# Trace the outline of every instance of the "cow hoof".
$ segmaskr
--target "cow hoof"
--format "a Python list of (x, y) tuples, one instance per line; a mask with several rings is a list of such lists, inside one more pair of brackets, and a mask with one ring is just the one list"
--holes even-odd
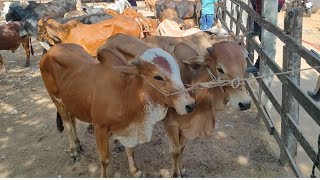
[(176, 174), (178, 173), (173, 173), (172, 176), (172, 178), (181, 178), (181, 175)]
[(70, 165), (74, 165), (75, 164), (81, 160), (81, 157), (79, 156), (75, 156), (77, 157), (70, 157), (69, 162)]
[(25, 65), (25, 67), (29, 67), (30, 66), (30, 62), (26, 62)]
[(184, 167), (183, 169), (182, 167), (181, 172), (181, 177), (184, 178), (188, 178), (189, 176), (189, 175)]
[(84, 150), (83, 146), (79, 143), (77, 146), (77, 151), (78, 153), (83, 152), (84, 152)]
[(133, 177), (136, 178), (142, 178), (143, 176), (142, 172), (139, 170), (137, 172), (133, 173), (132, 174)]
[(89, 124), (87, 127), (87, 132), (90, 134), (94, 134), (94, 128), (92, 124)]
[(0, 74), (5, 73), (8, 71), (4, 68), (0, 68)]

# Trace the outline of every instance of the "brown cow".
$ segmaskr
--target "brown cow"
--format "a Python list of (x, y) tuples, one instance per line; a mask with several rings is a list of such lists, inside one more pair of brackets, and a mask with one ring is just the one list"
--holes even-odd
[(139, 26), (136, 21), (130, 18), (122, 16), (116, 16), (116, 17), (94, 24), (83, 24), (78, 20), (70, 20), (64, 24), (60, 24), (53, 19), (50, 18), (48, 19), (43, 18), (38, 21), (38, 40), (42, 42), (45, 41), (52, 45), (59, 43), (75, 43), (80, 45), (90, 54), (95, 57), (97, 53), (97, 49), (104, 43), (107, 38), (115, 34), (120, 33), (129, 34), (133, 36), (138, 38), (142, 36), (142, 33)]
[[(31, 39), (27, 37), (21, 38), (20, 39), (19, 32), (20, 26), (20, 22), (16, 21), (12, 22), (10, 22), (7, 24), (0, 25), (0, 50), (10, 50), (14, 53), (18, 48), (21, 43), (26, 53), (26, 62), (25, 66), (29, 66), (30, 64), (30, 51), (33, 55), (33, 50), (31, 45), (30, 43)], [(0, 54), (0, 72), (5, 70), (3, 60)]]
[[(172, 156), (172, 177), (181, 176), (180, 165), (177, 167), (181, 160), (181, 154), (184, 146), (182, 143), (185, 138), (192, 139), (209, 135), (213, 130), (215, 123), (215, 116), (218, 111), (223, 110), (227, 101), (230, 101), (231, 107), (238, 110), (244, 110), (250, 108), (250, 99), (246, 92), (245, 88), (241, 85), (239, 88), (235, 89), (228, 87), (198, 90), (194, 94), (197, 104), (197, 108), (194, 112), (184, 116), (180, 116), (170, 109), (164, 121), (170, 144), (170, 152)], [(210, 81), (212, 78), (208, 73), (208, 69), (217, 77), (227, 80), (235, 78), (244, 78), (244, 74), (246, 67), (246, 61), (243, 55), (243, 46), (234, 41), (224, 41), (215, 44), (210, 48), (206, 54), (201, 56), (193, 49), (189, 46), (183, 43), (178, 43), (175, 47), (172, 53), (178, 60), (181, 71), (182, 80), (186, 84), (193, 84)], [(135, 51), (137, 46), (134, 42), (134, 39), (127, 35), (119, 34), (108, 39), (105, 47), (113, 49), (123, 54), (127, 61), (134, 59), (139, 51)], [(133, 157), (134, 151), (130, 148), (126, 147), (126, 151), (128, 158), (129, 168), (132, 175), (141, 174), (134, 161)], [(154, 47), (161, 47), (161, 44), (153, 43)]]
[(154, 125), (165, 117), (168, 107), (172, 107), (176, 109), (177, 113), (182, 114), (190, 113), (194, 108), (194, 100), (188, 93), (184, 92), (180, 94), (171, 96), (164, 96), (164, 93), (170, 93), (178, 91), (185, 91), (180, 75), (180, 69), (176, 60), (169, 54), (159, 48), (155, 48), (151, 49), (142, 43), (139, 47), (145, 47), (145, 51), (129, 63), (116, 51), (103, 47), (99, 49), (97, 57), (100, 63), (90, 63), (96, 60), (88, 54), (81, 46), (74, 44), (59, 44), (51, 48), (42, 58), (40, 62), (40, 68), (42, 77), (46, 88), (59, 113), (63, 119), (69, 137), (70, 145), (70, 155), (72, 159), (77, 160), (79, 156), (77, 151), (81, 149), (81, 145), (76, 133), (75, 118), (93, 124), (100, 159), (101, 169), (101, 177), (106, 177), (106, 170), (110, 162), (109, 155), (109, 139), (118, 139), (124, 145), (131, 148), (137, 145), (150, 141)]
[[(185, 175), (186, 171), (182, 163), (182, 155), (185, 145), (185, 139), (192, 140), (199, 137), (205, 137), (211, 135), (215, 126), (217, 112), (224, 110), (226, 103), (230, 102), (231, 107), (236, 110), (246, 110), (250, 108), (251, 100), (246, 91), (244, 85), (239, 85), (241, 86), (235, 89), (229, 86), (212, 88), (212, 89), (197, 90), (193, 96), (197, 103), (197, 108), (194, 112), (184, 116), (180, 116), (170, 109), (169, 110), (165, 119), (164, 122), (169, 141), (169, 149), (171, 156), (172, 163), (171, 174), (172, 177), (180, 177)], [(223, 80), (231, 80), (237, 78), (243, 79), (246, 71), (246, 60), (242, 52), (242, 46), (235, 42), (229, 41), (223, 41), (213, 45), (205, 56), (198, 56), (196, 51), (184, 44), (178, 44), (175, 48), (174, 54), (178, 61), (180, 66), (182, 79), (185, 84), (194, 84), (202, 82), (208, 82), (212, 79), (207, 70), (211, 71), (216, 78), (220, 78)], [(199, 68), (201, 70), (196, 72), (187, 66)], [(187, 65), (182, 65), (182, 63), (189, 64)]]
[[(159, 36), (150, 36), (144, 39), (144, 40), (148, 45), (152, 46), (155, 44), (157, 45), (166, 51), (170, 53), (172, 53), (174, 49), (174, 48), (178, 43), (182, 42), (193, 48), (198, 54), (203, 55), (207, 53), (207, 48), (212, 46), (214, 44), (221, 41), (232, 40), (239, 40), (239, 43), (243, 44), (242, 38), (241, 40), (232, 33), (228, 35), (230, 36), (224, 37), (219, 37), (213, 34), (211, 35), (206, 32), (200, 31), (200, 32), (187, 36), (183, 37), (179, 37)], [(245, 54), (247, 51), (243, 49)]]
[[(142, 15), (142, 13), (138, 13), (137, 10), (130, 8), (128, 8), (124, 10), (122, 14), (117, 14), (112, 16), (125, 16), (133, 19), (139, 24), (140, 28), (143, 33), (143, 38), (147, 37), (151, 35), (158, 35), (157, 30), (157, 28), (158, 24), (156, 19), (147, 18)], [(112, 11), (111, 12), (112, 14)]]

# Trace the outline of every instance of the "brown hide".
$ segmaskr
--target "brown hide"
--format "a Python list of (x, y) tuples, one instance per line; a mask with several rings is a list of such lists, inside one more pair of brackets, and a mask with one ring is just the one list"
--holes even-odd
[(123, 15), (127, 17), (129, 17), (135, 20), (139, 25), (143, 32), (143, 36), (144, 38), (149, 36), (152, 35), (157, 35), (157, 28), (158, 24), (156, 19), (147, 18), (142, 15), (142, 14), (137, 12), (137, 10), (130, 8), (126, 8), (122, 14)]
[(46, 20), (41, 18), (38, 23), (38, 30), (39, 28), (38, 37), (38, 41), (46, 41), (53, 45), (57, 43), (75, 43), (80, 45), (89, 53), (93, 56), (96, 56), (98, 47), (99, 47), (104, 43), (107, 38), (118, 33), (130, 34), (131, 35), (138, 38), (141, 36), (141, 31), (139, 25), (133, 19), (126, 17), (122, 16), (118, 16), (111, 19), (106, 20), (99, 23), (89, 25), (80, 23), (78, 20), (71, 20), (64, 24), (58, 24), (55, 20), (51, 19)]
[[(30, 38), (26, 37), (22, 38), (20, 38), (19, 34), (20, 26), (20, 22), (14, 21), (16, 22), (10, 22), (7, 24), (0, 25), (0, 50), (10, 50), (14, 53), (18, 48), (20, 45), (21, 44), (22, 44), (26, 54), (26, 65), (27, 67), (30, 63), (30, 55), (31, 51), (30, 42)], [(0, 71), (2, 68), (3, 62), (1, 63), (0, 61)]]

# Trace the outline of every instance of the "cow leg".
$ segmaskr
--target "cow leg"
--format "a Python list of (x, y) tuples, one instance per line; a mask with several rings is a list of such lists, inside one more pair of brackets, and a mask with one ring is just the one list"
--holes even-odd
[(167, 126), (166, 129), (169, 141), (169, 151), (171, 155), (171, 163), (172, 161), (171, 168), (171, 176), (174, 177), (181, 177), (181, 174), (179, 164), (180, 149), (179, 132), (179, 128), (174, 126)]
[(105, 127), (101, 127), (98, 125), (94, 125), (94, 131), (96, 139), (97, 146), (99, 153), (101, 169), (101, 177), (104, 177), (104, 179), (107, 175), (107, 169), (109, 165), (109, 133), (107, 128)]
[(24, 43), (23, 41), (22, 45), (25, 51), (26, 55), (26, 62), (25, 66), (28, 67), (30, 64), (30, 55), (31, 51), (30, 46), (29, 38), (25, 38)]
[(188, 176), (188, 175), (185, 168), (183, 164), (182, 157), (183, 152), (185, 148), (185, 138), (180, 132), (179, 134), (179, 138), (180, 148), (180, 152), (178, 160), (179, 167), (181, 174), (182, 177), (184, 178)]
[(136, 165), (135, 161), (134, 160), (134, 152), (133, 148), (131, 148), (125, 147), (125, 151), (127, 155), (129, 166), (129, 170), (132, 176), (136, 178), (141, 177), (142, 173), (141, 172)]
[(76, 149), (78, 153), (82, 152), (83, 150), (83, 148), (77, 135), (76, 126), (76, 121), (74, 116), (71, 116), (72, 132), (73, 135), (71, 136), (73, 137), (76, 144)]
[(70, 144), (70, 158), (71, 163), (74, 163), (80, 160), (80, 157), (77, 150), (77, 143), (76, 141), (77, 137), (75, 137), (75, 130), (73, 128), (72, 118), (69, 112), (65, 112), (61, 114), (61, 116), (63, 119), (64, 124), (66, 131), (67, 132)]
[(76, 120), (75, 119), (65, 108), (61, 99), (57, 98), (53, 95), (50, 94), (50, 96), (52, 100), (56, 106), (58, 112), (63, 120), (63, 122), (66, 132), (68, 135), (70, 146), (70, 158), (71, 163), (75, 163), (75, 162), (80, 160), (80, 157), (77, 150), (77, 144), (76, 140), (78, 139), (76, 134), (76, 130), (72, 128), (75, 127), (75, 121), (74, 123), (72, 122)]
[(3, 58), (2, 57), (0, 53), (0, 73), (6, 72), (6, 70), (4, 66)]

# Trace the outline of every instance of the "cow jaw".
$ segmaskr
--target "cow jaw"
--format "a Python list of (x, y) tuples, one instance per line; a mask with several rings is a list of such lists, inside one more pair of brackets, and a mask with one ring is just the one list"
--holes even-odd
[(150, 49), (144, 52), (139, 58), (140, 61), (142, 61), (153, 64), (158, 70), (160, 73), (165, 75), (168, 79), (167, 83), (169, 83), (171, 87), (170, 91), (166, 90), (164, 91), (171, 93), (178, 91), (182, 91), (179, 94), (165, 98), (163, 99), (170, 99), (164, 103), (174, 108), (177, 112), (177, 113), (181, 115), (189, 113), (193, 110), (195, 102), (195, 100), (190, 96), (188, 92), (182, 92), (186, 89), (185, 88), (182, 82), (180, 72), (180, 68), (177, 61), (168, 53), (159, 48), (153, 48), (155, 49)]

